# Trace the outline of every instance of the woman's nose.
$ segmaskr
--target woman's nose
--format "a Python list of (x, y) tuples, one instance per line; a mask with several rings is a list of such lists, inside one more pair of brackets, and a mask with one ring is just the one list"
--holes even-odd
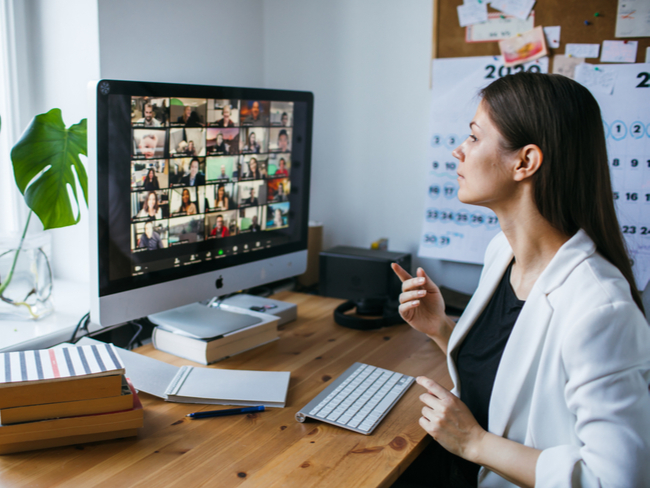
[(457, 147), (456, 147), (452, 153), (452, 156), (456, 158), (461, 161), (464, 159), (464, 153), (462, 148), (462, 144)]

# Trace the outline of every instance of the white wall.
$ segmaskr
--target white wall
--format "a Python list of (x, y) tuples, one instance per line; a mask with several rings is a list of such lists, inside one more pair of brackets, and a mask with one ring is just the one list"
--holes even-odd
[(263, 83), (263, 37), (262, 4), (260, 0), (200, 0), (162, 1), (140, 0), (97, 0), (99, 7), (100, 70), (102, 78), (201, 84), (248, 86), (260, 87)]

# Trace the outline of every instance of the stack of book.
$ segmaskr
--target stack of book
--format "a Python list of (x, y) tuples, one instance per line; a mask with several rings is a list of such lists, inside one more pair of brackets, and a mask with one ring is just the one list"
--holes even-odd
[(199, 304), (193, 304), (169, 311), (149, 316), (150, 320), (157, 325), (152, 334), (152, 341), (155, 348), (168, 353), (206, 365), (262, 345), (278, 339), (278, 317), (233, 306), (210, 307)]
[(112, 344), (103, 344), (5, 353), (0, 354), (0, 454), (68, 445), (137, 435), (137, 429), (143, 425), (143, 408), (134, 390), (124, 375), (124, 366)]

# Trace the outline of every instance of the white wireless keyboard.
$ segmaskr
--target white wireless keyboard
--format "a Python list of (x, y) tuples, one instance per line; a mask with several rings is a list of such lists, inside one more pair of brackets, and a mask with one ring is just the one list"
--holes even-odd
[(356, 362), (296, 414), (296, 420), (303, 423), (308, 417), (319, 420), (363, 434), (370, 434), (411, 385), (415, 381), (413, 377), (365, 364)]

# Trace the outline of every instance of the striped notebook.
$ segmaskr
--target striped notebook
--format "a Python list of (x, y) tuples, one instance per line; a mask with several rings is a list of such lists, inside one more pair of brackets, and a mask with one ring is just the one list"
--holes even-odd
[(89, 345), (41, 350), (0, 353), (0, 388), (12, 387), (31, 382), (49, 382), (80, 377), (85, 378), (125, 374), (124, 366), (112, 344), (95, 344)]

